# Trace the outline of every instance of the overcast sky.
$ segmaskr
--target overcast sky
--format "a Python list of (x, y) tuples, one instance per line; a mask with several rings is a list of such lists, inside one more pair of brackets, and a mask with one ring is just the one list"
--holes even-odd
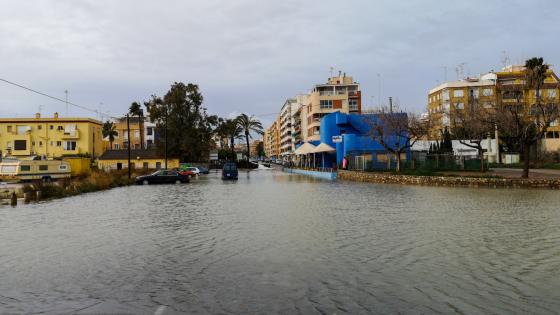
[[(445, 79), (445, 66), (448, 80), (457, 78), (455, 67), (464, 62), (464, 75), (474, 75), (501, 67), (505, 55), (514, 63), (533, 56), (541, 56), (554, 67), (560, 58), (558, 37), (560, 6), (559, 1), (473, 1), (399, 1), (255, 0), (153, 1), (3, 0), (0, 9), (0, 77), (63, 98), (67, 89), (70, 101), (117, 115), (125, 113), (131, 101), (144, 101), (152, 94), (163, 95), (174, 81), (199, 83), (209, 112), (225, 116), (240, 112), (258, 115), (267, 125), (287, 97), (310, 90), (316, 84), (325, 82), (332, 67), (353, 76), (361, 85), (364, 103), (369, 107), (392, 96), (407, 110), (422, 111), (426, 107), (427, 91)], [(50, 115), (56, 111), (65, 114), (65, 105), (0, 82), (0, 116), (32, 116), (42, 105), (41, 114)], [(70, 116), (97, 116), (91, 113), (70, 107)]]

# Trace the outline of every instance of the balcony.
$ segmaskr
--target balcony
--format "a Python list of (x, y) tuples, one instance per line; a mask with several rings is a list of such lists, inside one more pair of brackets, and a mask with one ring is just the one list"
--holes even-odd
[(79, 131), (77, 130), (73, 130), (75, 131), (64, 131), (63, 136), (62, 134), (62, 139), (78, 139), (79, 137)]

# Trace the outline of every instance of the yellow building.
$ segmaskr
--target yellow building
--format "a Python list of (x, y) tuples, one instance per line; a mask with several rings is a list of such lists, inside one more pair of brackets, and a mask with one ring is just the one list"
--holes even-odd
[(60, 118), (56, 112), (52, 118), (43, 118), (37, 113), (35, 118), (0, 118), (0, 150), (3, 156), (9, 156), (20, 157), (37, 155), (49, 158), (56, 158), (64, 156), (79, 155), (87, 155), (95, 158), (103, 153), (102, 130), (102, 122), (88, 118)]
[(272, 124), (270, 127), (265, 130), (265, 133), (263, 138), (265, 153), (268, 158), (273, 158), (278, 159), (280, 156), (280, 148), (281, 144), (280, 139), (280, 117), (278, 117)]
[(306, 120), (306, 130), (302, 130), (305, 134), (303, 138), (306, 141), (320, 141), (320, 122), (322, 117), (333, 112), (339, 111), (343, 113), (357, 114), (361, 113), (361, 92), (359, 84), (353, 81), (353, 78), (339, 72), (338, 76), (329, 78), (326, 84), (317, 84), (309, 95), (308, 104), (303, 112), (306, 116), (301, 118)]
[[(519, 101), (526, 106), (535, 103), (535, 89), (527, 90), (525, 84), (525, 66), (509, 66), (498, 72), (491, 72), (476, 78), (467, 78), (463, 80), (443, 83), (428, 92), (428, 114), (434, 124), (432, 136), (436, 138), (445, 127), (449, 127), (452, 120), (452, 114), (455, 109), (459, 110), (479, 105), (489, 108), (499, 105), (515, 104)], [(549, 70), (541, 91), (541, 97), (545, 102), (559, 104), (560, 100), (559, 79), (553, 71)], [(559, 124), (555, 121), (547, 134), (547, 139), (558, 139)], [(547, 141), (551, 146), (556, 140)]]
[[(126, 150), (128, 145), (128, 140), (127, 123), (126, 118), (119, 118), (115, 123), (115, 127), (117, 134), (113, 143), (113, 147), (110, 149), (117, 150)], [(141, 139), (141, 135), (144, 131), (144, 123), (139, 123), (138, 117), (130, 117), (129, 120), (131, 144), (131, 149), (141, 149), (141, 144), (143, 139)]]
[[(131, 169), (141, 169), (148, 170), (165, 168), (165, 158), (155, 150), (147, 149), (140, 149), (138, 150), (131, 150)], [(128, 150), (107, 150), (98, 160), (98, 168), (107, 171), (124, 169), (128, 168)], [(169, 157), (167, 161), (167, 169), (178, 168), (180, 163), (178, 158)]]

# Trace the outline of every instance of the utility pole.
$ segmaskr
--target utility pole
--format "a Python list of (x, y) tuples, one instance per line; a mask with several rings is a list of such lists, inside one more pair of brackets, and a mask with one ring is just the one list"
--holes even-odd
[(165, 111), (165, 169), (167, 169), (168, 165), (168, 129), (167, 131), (168, 123), (168, 108), (166, 104)]
[(64, 91), (65, 95), (66, 111), (66, 117), (68, 117), (68, 90), (66, 90)]
[(393, 113), (393, 108), (392, 97), (389, 97), (389, 103), (390, 109), (390, 113)]
[(127, 135), (128, 139), (127, 143), (128, 157), (128, 177), (130, 180), (131, 176), (131, 149), (130, 144), (131, 140), (130, 133), (130, 125), (129, 114), (126, 115), (127, 127)]

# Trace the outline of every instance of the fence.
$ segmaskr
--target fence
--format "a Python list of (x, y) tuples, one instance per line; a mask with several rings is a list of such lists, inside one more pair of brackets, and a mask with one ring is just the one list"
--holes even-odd
[[(433, 154), (429, 155), (424, 153), (420, 154), (414, 153), (408, 160), (406, 156), (401, 156), (401, 170), (429, 171), (479, 171), (481, 168), (481, 161), (478, 156), (467, 156), (448, 154)], [(348, 170), (372, 171), (374, 170), (381, 171), (392, 171), (396, 170), (397, 164), (396, 156), (392, 154), (366, 154), (362, 155), (350, 155), (348, 161)], [(482, 161), (485, 165), (487, 170), (487, 161)]]

